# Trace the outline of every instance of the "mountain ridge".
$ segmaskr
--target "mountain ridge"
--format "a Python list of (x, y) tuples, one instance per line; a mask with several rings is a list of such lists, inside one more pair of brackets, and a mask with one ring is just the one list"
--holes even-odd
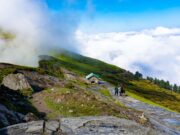
[[(94, 59), (66, 51), (64, 52), (51, 54), (50, 56), (40, 56), (39, 67), (35, 68), (3, 63), (0, 64), (0, 81), (1, 85), (0, 92), (0, 104), (6, 108), (8, 113), (2, 112), (0, 113), (0, 117), (6, 119), (6, 124), (0, 126), (2, 127), (28, 121), (25, 121), (24, 117), (31, 116), (27, 113), (32, 113), (40, 119), (53, 119), (60, 116), (65, 117), (98, 116), (115, 116), (119, 118), (125, 118), (136, 122), (145, 126), (152, 126), (148, 118), (141, 117), (143, 112), (127, 107), (120, 101), (113, 97), (111, 92), (109, 91), (109, 87), (114, 87), (123, 82), (127, 95), (143, 102), (173, 111), (180, 112), (178, 105), (180, 102), (180, 95), (165, 89), (159, 87), (148, 80), (142, 78), (138, 78), (130, 72), (113, 65)], [(23, 76), (34, 91), (31, 94), (27, 89), (17, 90), (13, 90), (12, 87), (4, 86), (3, 83), (4, 78), (7, 78), (8, 84), (12, 81), (21, 88), (21, 83), (16, 83), (18, 80), (18, 75)], [(98, 74), (104, 82), (108, 82), (103, 85), (91, 85), (84, 77), (91, 72)], [(22, 116), (17, 122), (7, 116), (10, 114), (17, 114), (18, 113)], [(14, 80), (8, 79), (9, 74), (17, 79)], [(13, 119), (16, 115), (12, 115)], [(4, 124), (4, 121), (0, 122)], [(24, 108), (29, 108), (25, 110)]]

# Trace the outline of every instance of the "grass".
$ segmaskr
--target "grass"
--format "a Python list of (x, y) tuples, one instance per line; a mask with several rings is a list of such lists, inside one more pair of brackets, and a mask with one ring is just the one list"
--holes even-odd
[[(54, 76), (60, 79), (64, 78), (63, 72), (61, 70), (62, 67), (75, 73), (79, 76), (83, 76), (83, 77), (92, 72), (98, 74), (104, 80), (111, 83), (116, 85), (120, 83), (124, 84), (127, 91), (128, 95), (141, 101), (149, 104), (178, 112), (180, 112), (180, 94), (169, 91), (158, 86), (153, 84), (146, 80), (135, 80), (133, 74), (125, 70), (98, 60), (82, 56), (77, 54), (67, 52), (63, 52), (60, 54), (54, 53), (55, 58), (52, 58), (48, 60), (42, 60), (39, 62), (40, 68), (35, 68), (19, 66), (13, 66), (6, 68), (0, 69), (0, 82), (2, 82), (3, 77), (11, 73), (15, 73), (19, 70), (35, 71), (41, 74), (46, 74)], [(100, 115), (108, 115), (121, 117), (126, 118), (130, 118), (130, 112), (133, 117), (135, 111), (127, 112), (128, 108), (124, 107), (119, 101), (113, 100), (108, 90), (104, 88), (100, 89), (98, 92), (109, 99), (107, 101), (94, 94), (89, 91), (83, 90), (89, 87), (86, 83), (76, 80), (77, 81), (72, 81), (65, 84), (64, 88), (55, 88), (53, 91), (50, 89), (44, 91), (45, 101), (48, 107), (54, 111), (47, 116), (51, 117), (55, 117), (59, 115), (67, 116), (87, 116), (91, 115), (95, 116)], [(11, 106), (11, 108), (15, 108), (6, 101), (7, 106)], [(80, 88), (76, 88), (77, 85)]]
[[(122, 113), (127, 111), (127, 108), (118, 103), (114, 103), (114, 101), (110, 102), (110, 101), (107, 102), (99, 97), (100, 96), (96, 95), (90, 91), (82, 90), (75, 90), (67, 88), (56, 88), (52, 91), (50, 90), (46, 90), (45, 93), (45, 102), (48, 108), (52, 109), (53, 110), (52, 113), (48, 114), (49, 119), (50, 118), (54, 118), (60, 116), (58, 115), (65, 117), (74, 116), (72, 117), (83, 116), (100, 116), (104, 115), (107, 116), (107, 115), (111, 116), (115, 116), (123, 118), (128, 118), (128, 114)], [(106, 90), (103, 90), (103, 93), (109, 97), (110, 96)]]
[(16, 36), (13, 34), (9, 32), (2, 32), (0, 29), (0, 39), (8, 40), (12, 40), (15, 39)]
[(132, 80), (134, 78), (133, 74), (125, 70), (118, 67), (98, 60), (83, 56), (73, 53), (65, 51), (63, 52), (59, 53), (61, 54), (54, 52), (52, 55), (56, 58), (54, 61), (56, 60), (56, 63), (60, 63), (61, 66), (78, 74), (82, 76), (84, 76), (92, 72), (97, 74), (101, 76), (100, 77), (109, 82), (116, 85), (120, 83), (120, 82), (127, 83), (128, 83), (128, 80)]
[(127, 93), (126, 91), (127, 95), (142, 102), (146, 103), (150, 105), (155, 106), (162, 108), (166, 110), (168, 110), (172, 112), (178, 112), (176, 111), (175, 111), (166, 107), (163, 106), (159, 104), (157, 104), (154, 102), (152, 102), (152, 101), (137, 95), (133, 93), (127, 91)]
[(5, 69), (0, 69), (0, 83), (1, 83), (4, 77), (9, 74), (13, 73), (16, 69), (14, 68), (3, 68)]
[[(84, 76), (92, 72), (98, 74), (104, 80), (111, 83), (116, 85), (120, 83), (123, 83), (127, 89), (131, 94), (137, 95), (139, 99), (146, 101), (146, 103), (151, 104), (158, 105), (167, 109), (175, 111), (180, 112), (180, 105), (179, 107), (180, 101), (180, 94), (176, 93), (172, 93), (168, 90), (161, 88), (158, 86), (151, 83), (146, 80), (136, 80), (132, 74), (131, 73), (120, 68), (103, 62), (101, 61), (86, 57), (76, 54), (68, 52), (63, 52), (60, 54), (54, 53), (54, 55), (57, 59), (57, 61), (61, 63), (62, 66), (82, 76)], [(104, 91), (99, 91), (103, 94), (108, 94)]]
[(146, 80), (141, 80), (137, 81), (132, 81), (132, 85), (127, 88), (128, 92), (127, 92), (129, 96), (130, 96), (141, 101), (146, 103), (149, 104), (163, 108), (168, 110), (176, 112), (180, 112), (180, 105), (179, 107), (180, 101), (180, 94), (173, 92), (167, 90), (159, 87), (160, 86), (155, 85), (150, 82)]
[(110, 94), (109, 90), (105, 89), (101, 89), (97, 92), (99, 92), (103, 95), (107, 97), (112, 98), (111, 94)]
[(33, 92), (34, 91), (30, 88), (28, 89), (26, 89), (20, 90), (20, 92), (23, 96), (28, 97), (32, 96)]

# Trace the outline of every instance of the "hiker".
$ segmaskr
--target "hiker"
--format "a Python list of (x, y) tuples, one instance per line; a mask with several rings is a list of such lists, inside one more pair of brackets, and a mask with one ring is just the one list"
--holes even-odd
[(121, 96), (126, 93), (125, 92), (124, 86), (125, 85), (121, 84), (121, 88), (120, 95)]
[(120, 84), (118, 88), (119, 92), (120, 97), (121, 95), (121, 90), (122, 92), (121, 86)]
[(117, 85), (114, 90), (115, 90), (115, 95), (118, 95), (118, 90), (119, 92)]
[(122, 87), (122, 95), (125, 95), (125, 89), (123, 83), (121, 87)]

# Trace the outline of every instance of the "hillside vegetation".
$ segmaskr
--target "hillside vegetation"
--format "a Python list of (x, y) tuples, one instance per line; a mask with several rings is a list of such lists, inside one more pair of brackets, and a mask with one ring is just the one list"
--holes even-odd
[[(108, 87), (103, 87), (99, 85), (94, 85), (88, 84), (85, 78), (86, 75), (93, 72), (99, 75), (103, 80), (108, 82), (113, 85), (117, 85), (123, 82), (128, 95), (133, 97), (141, 101), (167, 109), (173, 111), (180, 112), (180, 94), (172, 92), (163, 88), (161, 88), (153, 83), (147, 80), (138, 78), (130, 72), (113, 65), (94, 59), (82, 56), (77, 54), (65, 51), (60, 53), (55, 53), (51, 56), (41, 56), (41, 60), (39, 62), (39, 67), (37, 68), (27, 67), (2, 63), (0, 65), (0, 82), (1, 84), (4, 77), (10, 74), (15, 74), (19, 73), (24, 75), (28, 82), (32, 87), (34, 92), (29, 95), (24, 95), (24, 90), (20, 91), (16, 91), (8, 89), (1, 85), (0, 89), (0, 104), (1, 104), (7, 107), (7, 109), (26, 115), (28, 112), (32, 112), (38, 116), (46, 118), (55, 118), (59, 116), (63, 116), (67, 117), (72, 116), (87, 116), (92, 115), (99, 116), (103, 115), (108, 116), (115, 116), (123, 118), (127, 118), (141, 123), (139, 116), (143, 113), (132, 109), (128, 108), (124, 106), (121, 102), (114, 100), (109, 92)], [(67, 77), (67, 73), (69, 73), (70, 77), (71, 78)], [(40, 113), (38, 112), (44, 112), (45, 115)], [(1, 128), (6, 125), (0, 125)], [(6, 118), (11, 121), (10, 117)], [(8, 124), (15, 124), (16, 120), (15, 122)]]
[(55, 62), (58, 62), (61, 66), (66, 68), (79, 74), (82, 76), (84, 76), (92, 72), (100, 75), (101, 78), (115, 85), (119, 84), (120, 83), (124, 83), (125, 85), (125, 89), (130, 93), (132, 93), (128, 95), (134, 95), (135, 98), (140, 99), (145, 99), (144, 102), (154, 105), (160, 106), (173, 111), (180, 112), (180, 106), (179, 108), (180, 100), (180, 94), (171, 91), (160, 87), (147, 80), (141, 79), (136, 79), (136, 77), (131, 73), (130, 72), (113, 65), (94, 59), (87, 57), (82, 56), (74, 53), (67, 52), (63, 52), (59, 54), (57, 53), (53, 55), (57, 59), (53, 59), (50, 63), (50, 61), (42, 61), (41, 60), (40, 65), (47, 64)]
[[(180, 112), (180, 94), (176, 93), (166, 89), (160, 87), (154, 84), (147, 80), (139, 80), (137, 81), (132, 81), (130, 86), (127, 87), (127, 90), (131, 93), (128, 95), (136, 96), (137, 98), (138, 99), (147, 103), (158, 106), (162, 107), (166, 109), (173, 110), (179, 112)], [(141, 100), (143, 98), (147, 100)], [(139, 97), (143, 97), (140, 99)], [(135, 95), (132, 95), (133, 94)]]
[(55, 57), (56, 57), (63, 67), (67, 67), (66, 68), (75, 72), (83, 76), (88, 74), (92, 72), (97, 74), (101, 76), (100, 77), (109, 82), (116, 85), (122, 82), (126, 84), (129, 80), (133, 80), (134, 79), (134, 75), (130, 72), (118, 67), (114, 65), (108, 64), (102, 61), (95, 59), (72, 53), (65, 51), (66, 52), (61, 52), (63, 53), (52, 55)]

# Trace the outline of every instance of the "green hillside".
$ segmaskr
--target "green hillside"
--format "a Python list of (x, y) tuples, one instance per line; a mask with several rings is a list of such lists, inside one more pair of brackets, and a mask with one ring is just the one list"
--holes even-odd
[(179, 108), (180, 100), (180, 94), (171, 91), (160, 87), (154, 84), (147, 80), (139, 79), (137, 80), (131, 72), (130, 74), (130, 72), (113, 65), (108, 64), (104, 62), (94, 59), (86, 57), (73, 53), (71, 53), (66, 51), (59, 54), (52, 55), (55, 57), (55, 58), (48, 61), (44, 60), (39, 62), (41, 67), (42, 67), (46, 65), (50, 66), (49, 69), (53, 69), (54, 63), (58, 64), (62, 67), (64, 67), (83, 76), (84, 76), (92, 72), (100, 75), (101, 78), (115, 85), (120, 84), (118, 83), (123, 83), (125, 84), (125, 88), (128, 92), (129, 95), (132, 96), (137, 99), (150, 104), (155, 105), (171, 110), (178, 112), (180, 112), (180, 106)]
[[(53, 55), (56, 59), (51, 60), (52, 63), (52, 61), (57, 62), (62, 66), (79, 74), (83, 76), (88, 74), (92, 72), (100, 75), (100, 77), (109, 82), (116, 85), (120, 83), (120, 82), (125, 83), (125, 84), (129, 82), (129, 80), (133, 80), (134, 79), (134, 75), (128, 71), (125, 70), (113, 65), (109, 64), (106, 63), (99, 60), (87, 57), (73, 53), (65, 51), (61, 53)], [(48, 61), (46, 61), (42, 61), (41, 60), (40, 65), (44, 65), (42, 64)], [(46, 64), (48, 64), (47, 62)]]

